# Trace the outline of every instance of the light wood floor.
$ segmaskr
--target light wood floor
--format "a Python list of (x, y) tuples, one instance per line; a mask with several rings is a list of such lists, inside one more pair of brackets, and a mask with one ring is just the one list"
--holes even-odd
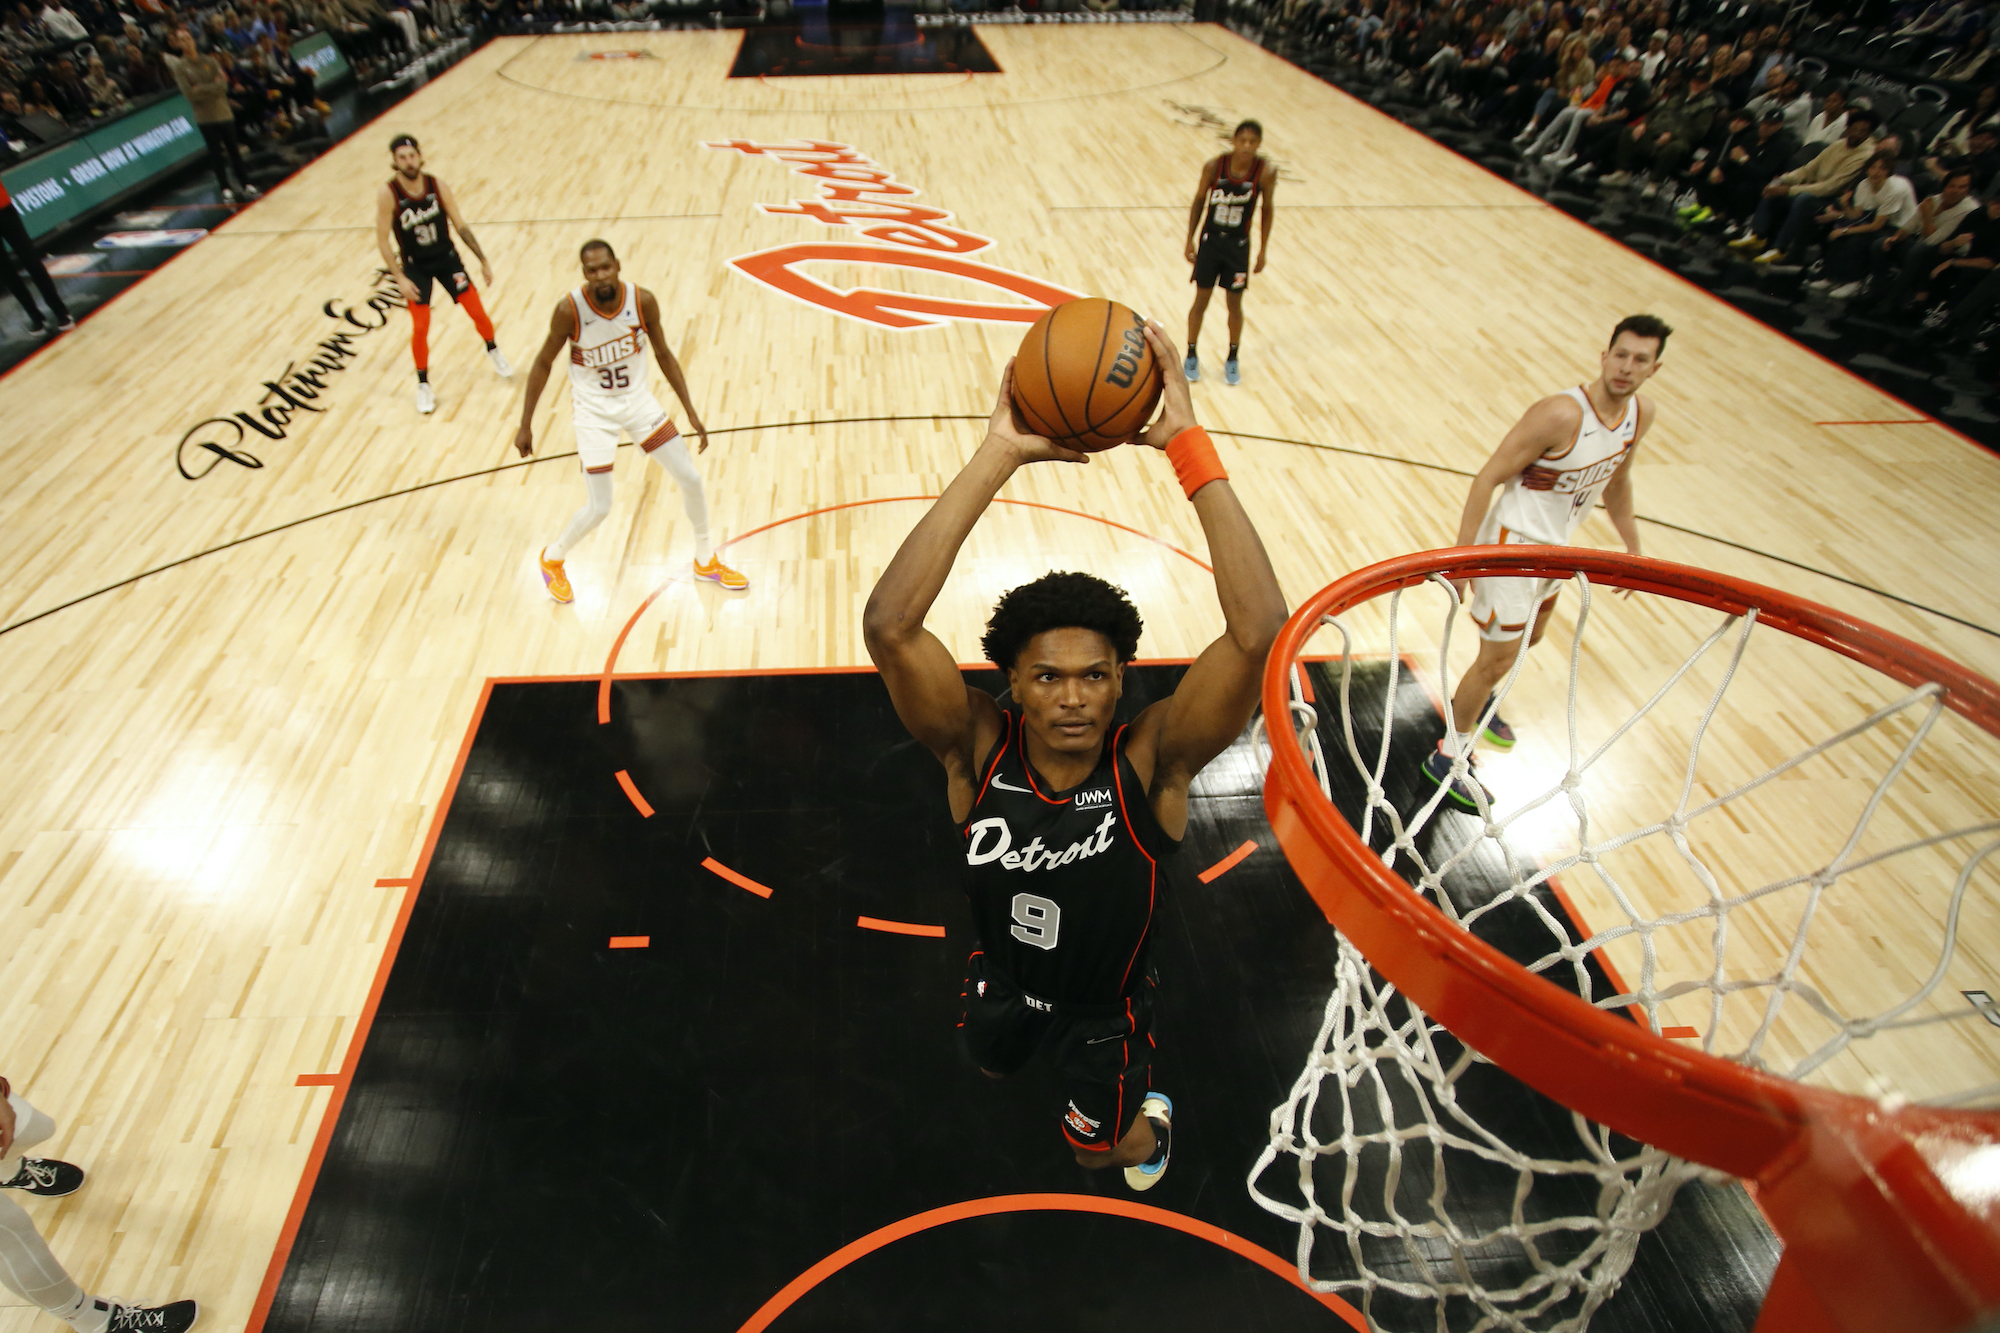
[[(852, 144), (995, 245), (974, 258), (1080, 291), (1115, 296), (1179, 329), (1188, 296), (1180, 239), (1195, 176), (1223, 124), (1254, 114), (1287, 171), (1268, 271), (1251, 288), (1243, 386), (1196, 390), (1294, 600), (1359, 564), (1450, 540), (1465, 480), (1414, 464), (1473, 470), (1530, 400), (1590, 376), (1611, 323), (1644, 308), (1676, 325), (1637, 491), (1649, 553), (1770, 582), (1852, 612), (1989, 672), (2000, 670), (2000, 599), (1993, 593), (2000, 461), (1936, 425), (1824, 427), (1909, 416), (1895, 401), (1514, 189), (1217, 27), (984, 28), (1001, 75), (728, 82), (728, 33), (498, 40), (334, 151), (2, 383), (1, 627), (227, 542), (232, 545), (0, 635), (0, 938), (6, 941), (0, 1070), (63, 1123), (50, 1152), (90, 1165), (89, 1190), (33, 1209), (58, 1251), (94, 1291), (203, 1300), (217, 1329), (246, 1321), (330, 1093), (294, 1078), (338, 1071), (398, 910), (425, 835), (485, 677), (597, 672), (632, 610), (670, 579), (622, 648), (621, 671), (858, 664), (860, 603), (919, 506), (868, 505), (782, 526), (732, 548), (748, 596), (682, 581), (690, 539), (670, 484), (625, 450), (616, 512), (572, 557), (575, 606), (547, 601), (533, 559), (581, 498), (572, 459), (472, 476), (508, 462), (521, 382), (495, 379), (465, 318), (440, 305), (434, 328), (435, 417), (414, 414), (404, 318), (355, 340), (352, 363), (282, 441), (246, 440), (263, 469), (224, 464), (196, 483), (175, 472), (174, 445), (195, 422), (248, 408), (331, 328), (323, 302), (363, 303), (373, 271), (372, 201), (391, 133), (413, 131), (462, 202), (497, 270), (484, 298), (518, 367), (532, 355), (584, 237), (612, 238), (632, 278), (653, 289), (717, 445), (701, 462), (723, 534), (830, 505), (936, 493), (975, 444), (983, 415), (1020, 324), (881, 331), (785, 298), (725, 267), (733, 255), (845, 233), (754, 208), (814, 194), (778, 161), (704, 148), (707, 140), (821, 138)], [(1220, 628), (1203, 572), (1141, 537), (1043, 509), (1002, 508), (975, 533), (935, 622), (964, 659), (996, 594), (1055, 565), (1089, 568), (1125, 584), (1149, 618), (1143, 656), (1192, 655)], [(1199, 553), (1200, 533), (1161, 459), (1121, 450), (1082, 468), (1030, 471), (1007, 494), (1112, 519)], [(1755, 757), (1855, 714), (1878, 689), (1827, 658), (1777, 647), (1723, 754)], [(1825, 811), (1853, 801), (1858, 765), (1800, 781), (1716, 849), (1745, 883), (1832, 837)], [(1561, 687), (1573, 599), (1526, 675), (1514, 720), (1530, 738), (1492, 772), (1505, 796), (1560, 767)], [(1656, 678), (1694, 618), (1600, 600), (1596, 661), (1608, 682)], [(1925, 919), (1894, 882), (1855, 917), (1851, 971), (1922, 972)], [(2000, 935), (1989, 879), (1948, 991), (2000, 982)], [(1950, 816), (1994, 817), (1991, 783), (1937, 766), (1919, 784)], [(1606, 772), (1610, 789), (1654, 799), (1680, 772), (1664, 742)], [(2000, 1067), (2000, 1030), (1980, 1026), (1922, 1055)], [(571, 448), (566, 395), (551, 391), (539, 416), (544, 453)], [(1957, 734), (1949, 747), (1962, 765), (1990, 774), (1991, 746)], [(0, 1333), (48, 1324), (19, 1307), (0, 1310)], [(607, 46), (650, 50), (650, 61), (582, 61)], [(1852, 1074), (1921, 1093), (1910, 1070)], [(1224, 340), (1219, 301), (1203, 344), (1216, 367)], [(1560, 850), (1562, 829), (1541, 825), (1532, 851)], [(1582, 538), (1614, 542), (1601, 516)]]

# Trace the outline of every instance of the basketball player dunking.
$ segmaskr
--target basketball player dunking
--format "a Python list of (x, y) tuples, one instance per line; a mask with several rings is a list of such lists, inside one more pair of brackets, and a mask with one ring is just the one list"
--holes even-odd
[(391, 141), (394, 174), (378, 193), (377, 224), (378, 246), (385, 265), (396, 277), (412, 316), (412, 350), (418, 383), (417, 408), (423, 415), (435, 411), (436, 400), (428, 379), (428, 335), (433, 284), (441, 280), (454, 301), (468, 313), (485, 344), (487, 355), (497, 373), (505, 379), (513, 370), (496, 345), (493, 326), (450, 236), (454, 229), (480, 261), (482, 282), (492, 284), (492, 271), (472, 231), (466, 226), (448, 186), (423, 171), (423, 158), (416, 138), (405, 133)]
[(1188, 670), (1175, 693), (1112, 730), (1124, 669), (1136, 654), (1142, 619), (1121, 590), (1085, 573), (1052, 573), (1005, 593), (993, 611), (981, 646), (1007, 676), (1010, 700), (1006, 707), (962, 678), (952, 652), (923, 625), (965, 539), (1001, 487), (1023, 465), (1052, 459), (1085, 464), (1088, 457), (1021, 430), (1012, 415), (1011, 362), (981, 447), (905, 541), (872, 592), (865, 612), (864, 637), (902, 722), (944, 765), (951, 814), (966, 842), (966, 883), (979, 938), (968, 964), (962, 1027), (970, 1055), (991, 1078), (1010, 1076), (1039, 1051), (1050, 1057), (1066, 1100), (1060, 1127), (1085, 1168), (1123, 1167), (1128, 1185), (1144, 1190), (1159, 1180), (1168, 1162), (1172, 1102), (1151, 1087), (1153, 981), (1147, 953), (1165, 879), (1162, 861), (1177, 851), (1188, 820), (1188, 787), (1197, 773), (1237, 737), (1255, 710), (1263, 662), (1287, 612), (1268, 557), (1192, 410), (1185, 381), (1171, 366), (1172, 344), (1157, 323), (1146, 334), (1167, 380), (1161, 417), (1136, 442), (1166, 451), (1207, 537), (1227, 629)]
[[(1192, 280), (1197, 289), (1188, 318), (1188, 349), (1183, 371), (1188, 381), (1199, 381), (1198, 339), (1214, 286), (1220, 283), (1225, 292), (1229, 341), (1224, 380), (1232, 386), (1240, 382), (1238, 354), (1243, 324), (1242, 299), (1250, 274), (1264, 270), (1273, 218), (1277, 169), (1258, 154), (1263, 131), (1258, 121), (1244, 120), (1234, 131), (1231, 151), (1206, 164), (1192, 205), (1184, 248), (1186, 259), (1194, 266)], [(1254, 269), (1250, 262), (1250, 233), (1260, 200), (1259, 247)]]
[(658, 304), (652, 292), (621, 280), (621, 264), (607, 241), (593, 238), (579, 250), (584, 282), (557, 303), (545, 342), (530, 369), (516, 447), (524, 457), (532, 453), (532, 417), (556, 357), (567, 343), (575, 438), (586, 490), (586, 502), (540, 555), (540, 570), (551, 597), (562, 603), (574, 600), (563, 562), (570, 549), (609, 515), (613, 490), (613, 469), (621, 429), (676, 482), (694, 535), (694, 574), (731, 590), (747, 589), (747, 578), (719, 561), (711, 540), (704, 486), (677, 428), (647, 387), (646, 351), (649, 344), (699, 439), (698, 453), (709, 447), (705, 428), (691, 403), (682, 370), (664, 338)]
[[(1568, 544), (1600, 497), (1628, 552), (1640, 553), (1640, 538), (1634, 516), (1631, 466), (1638, 444), (1652, 424), (1655, 408), (1637, 390), (1657, 372), (1671, 328), (1654, 316), (1641, 314), (1619, 321), (1601, 358), (1601, 375), (1592, 383), (1563, 391), (1532, 405), (1473, 479), (1454, 545)], [(1477, 658), (1462, 676), (1451, 700), (1451, 732), (1423, 762), (1425, 777), (1448, 788), (1450, 800), (1469, 811), (1479, 809), (1469, 768), (1461, 778), (1452, 776), (1454, 752), (1471, 759), (1474, 728), (1516, 656), (1521, 633), (1530, 634), (1530, 647), (1541, 641), (1558, 593), (1542, 581), (1522, 577), (1457, 581), (1461, 599), (1471, 587), (1470, 613), (1481, 634)], [(1480, 736), (1503, 751), (1515, 745), (1514, 733), (1495, 712)], [(1497, 504), (1492, 502), (1494, 487), (1502, 488)]]

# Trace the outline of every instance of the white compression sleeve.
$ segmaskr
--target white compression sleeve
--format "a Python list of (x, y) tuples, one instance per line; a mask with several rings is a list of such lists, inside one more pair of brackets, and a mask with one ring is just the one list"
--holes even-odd
[(647, 452), (647, 456), (656, 462), (673, 478), (681, 493), (685, 512), (693, 528), (696, 561), (703, 564), (709, 563), (714, 555), (703, 483), (683, 438), (678, 434)]
[(573, 514), (563, 532), (545, 548), (546, 559), (562, 560), (571, 548), (598, 526), (610, 512), (613, 493), (613, 473), (607, 471), (600, 473), (584, 472), (583, 477), (586, 490), (585, 504)]
[(11, 1199), (0, 1195), (0, 1282), (30, 1303), (68, 1319), (82, 1305), (83, 1293), (55, 1258), (25, 1209)]

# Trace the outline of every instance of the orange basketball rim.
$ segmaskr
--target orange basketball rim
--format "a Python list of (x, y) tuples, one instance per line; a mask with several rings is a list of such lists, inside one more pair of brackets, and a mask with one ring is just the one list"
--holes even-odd
[[(1783, 1079), (1676, 1044), (1559, 988), (1461, 928), (1384, 865), (1326, 799), (1293, 726), (1273, 725), (1265, 801), (1269, 820), (1291, 864), (1330, 920), (1393, 986), (1482, 1055), (1559, 1103), (1634, 1139), (1753, 1182), (1762, 1209), (1785, 1244), (1757, 1329), (1956, 1333), (2000, 1304), (2000, 1114), (1884, 1104)], [(1949, 709), (2000, 737), (2000, 686), (1924, 648), (1840, 612), (1761, 585), (1642, 557), (1568, 547), (1509, 546), (1427, 551), (1372, 565), (1326, 587), (1292, 614), (1269, 656), (1262, 699), (1265, 718), (1288, 718), (1291, 666), (1324, 618), (1433, 576), (1570, 578), (1579, 570), (1593, 581), (1738, 613), (1755, 608), (1762, 624), (1827, 648), (1911, 686), (1939, 684)]]

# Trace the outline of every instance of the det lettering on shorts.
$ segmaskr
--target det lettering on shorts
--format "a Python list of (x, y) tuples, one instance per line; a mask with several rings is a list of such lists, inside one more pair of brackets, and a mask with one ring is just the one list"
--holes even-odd
[[(734, 138), (725, 142), (703, 141), (707, 148), (775, 159), (818, 181), (818, 197), (754, 206), (765, 215), (809, 218), (829, 227), (853, 228), (880, 245), (851, 242), (801, 242), (741, 255), (726, 261), (734, 270), (785, 295), (850, 319), (896, 330), (942, 327), (956, 321), (1033, 323), (1050, 308), (1083, 294), (1026, 275), (962, 258), (995, 245), (993, 239), (949, 225), (951, 212), (907, 202), (921, 193), (850, 145), (806, 139), (768, 145)], [(799, 271), (813, 261), (927, 270), (1023, 296), (1030, 304), (971, 301), (865, 287), (839, 289)]]

